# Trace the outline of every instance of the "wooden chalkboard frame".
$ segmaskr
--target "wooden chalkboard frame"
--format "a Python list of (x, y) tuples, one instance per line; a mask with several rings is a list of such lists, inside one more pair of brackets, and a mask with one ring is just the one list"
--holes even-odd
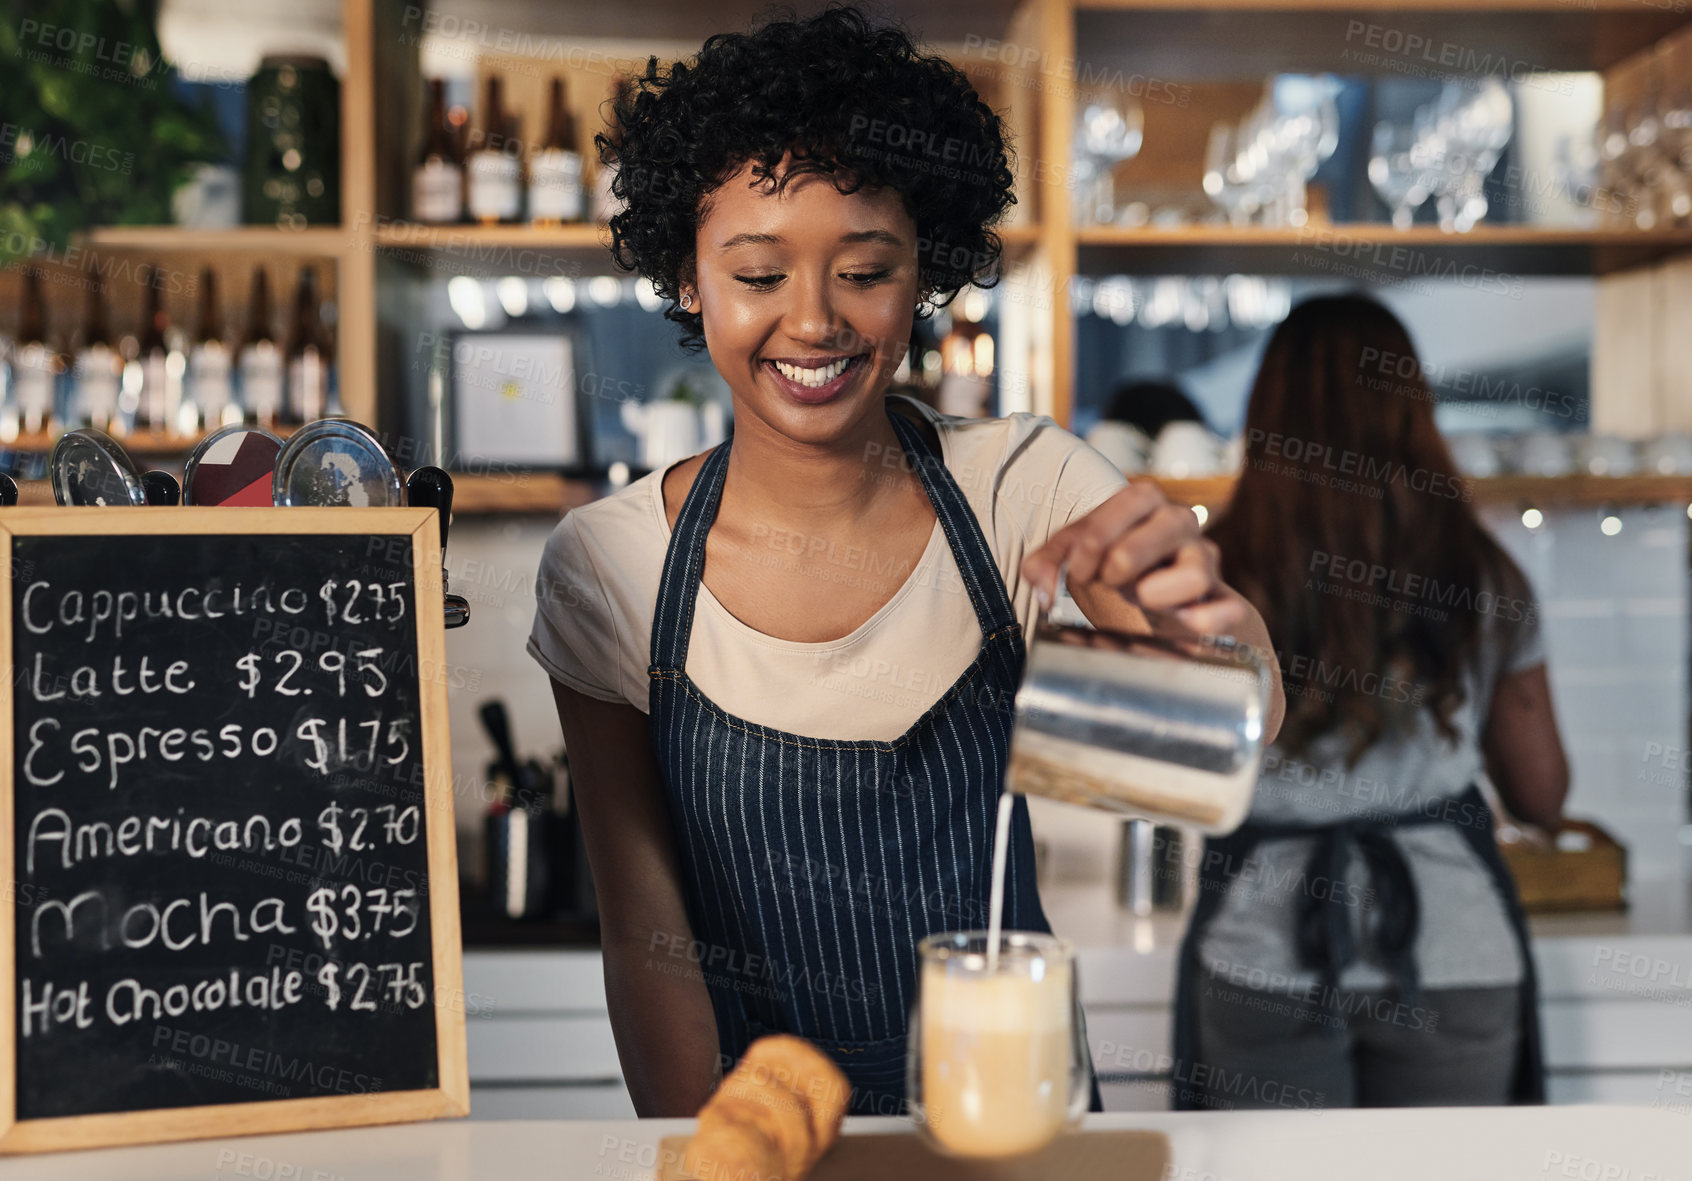
[[(463, 1007), (440, 1000), (462, 996), (462, 962), (446, 687), (443, 678), (419, 677), (420, 744), (425, 787), (427, 856), (439, 1082), (437, 1088), (366, 1095), (314, 1097), (27, 1120), (17, 1120), (16, 905), (0, 905), (0, 1155), (389, 1123), (468, 1115), (470, 1107)], [(419, 669), (444, 667), (442, 560), (437, 513), (425, 508), (173, 508), (167, 509), (63, 508), (0, 509), (0, 663), (13, 667), (12, 604), (12, 542), (18, 536), (102, 536), (232, 534), (410, 536), (414, 557), (414, 601)], [(14, 677), (0, 677), (0, 882), (14, 882)]]

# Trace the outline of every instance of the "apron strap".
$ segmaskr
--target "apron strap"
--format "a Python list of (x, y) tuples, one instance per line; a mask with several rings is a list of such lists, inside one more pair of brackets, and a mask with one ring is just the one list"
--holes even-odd
[(1479, 789), (1471, 784), (1460, 800), (1479, 821), (1457, 825), (1478, 857), (1490, 872), (1495, 886), (1503, 900), (1508, 918), (1517, 938), (1522, 966), (1522, 979), (1520, 987), (1520, 1040), (1511, 1099), (1514, 1104), (1542, 1104), (1546, 1102), (1545, 1070), (1538, 998), (1537, 973), (1526, 916), (1514, 878), (1504, 860), (1495, 837), (1493, 815)]
[(916, 425), (889, 407), (888, 414), (906, 453), (916, 469), (954, 555), (984, 636), (1018, 622), (977, 516), (945, 464)]
[(650, 653), (652, 670), (680, 670), (684, 668), (697, 598), (697, 590), (704, 567), (706, 536), (716, 515), (725, 479), (732, 438), (714, 447), (699, 471), (681, 509), (666, 552), (653, 619)]
[[(715, 517), (724, 487), (732, 439), (713, 448), (700, 469), (680, 511), (666, 553), (653, 620), (649, 671), (684, 669), (704, 564), (707, 535)], [(991, 550), (973, 510), (944, 463), (917, 426), (889, 407), (886, 411), (908, 459), (913, 464), (949, 544), (985, 637), (1018, 622)]]

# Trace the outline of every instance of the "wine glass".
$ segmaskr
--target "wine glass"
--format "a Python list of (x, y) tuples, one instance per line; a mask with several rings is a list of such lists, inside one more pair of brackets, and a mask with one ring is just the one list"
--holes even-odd
[(1220, 122), (1212, 126), (1206, 145), (1203, 185), (1205, 192), (1226, 213), (1231, 224), (1241, 226), (1248, 224), (1258, 207), (1255, 187), (1248, 176), (1243, 175), (1240, 166), (1239, 130), (1233, 123)]
[(1144, 112), (1139, 102), (1121, 90), (1100, 90), (1082, 98), (1078, 103), (1074, 153), (1078, 159), (1088, 161), (1081, 208), (1085, 222), (1109, 224), (1115, 218), (1115, 195), (1112, 171), (1116, 165), (1137, 155), (1143, 143)]
[(1002, 932), (996, 956), (989, 956), (988, 932), (976, 930), (931, 935), (919, 944), (918, 996), (908, 1035), (907, 1090), (914, 1116), (930, 1145), (947, 1156), (982, 1159), (1018, 1157), (1040, 1150), (1081, 1121), (1091, 1094), (1092, 1066), (1080, 1011), (1074, 949), (1068, 941), (1043, 933)]
[(1416, 135), (1414, 126), (1383, 121), (1375, 125), (1371, 138), (1371, 152), (1367, 171), (1372, 187), (1391, 211), (1391, 225), (1400, 230), (1411, 228), (1414, 212), (1429, 196), (1425, 173), (1415, 160)]
[(1270, 92), (1274, 113), (1272, 122), (1275, 151), (1283, 180), (1283, 219), (1291, 225), (1302, 226), (1307, 222), (1307, 185), (1321, 164), (1331, 156), (1337, 146), (1339, 117), (1335, 95), (1337, 85), (1332, 78), (1285, 75), (1274, 80)]

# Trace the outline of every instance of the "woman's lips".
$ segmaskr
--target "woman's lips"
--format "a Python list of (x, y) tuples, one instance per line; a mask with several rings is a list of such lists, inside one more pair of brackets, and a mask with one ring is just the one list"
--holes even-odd
[[(869, 354), (859, 354), (849, 358), (843, 370), (831, 380), (819, 386), (810, 386), (793, 380), (784, 374), (774, 361), (766, 360), (761, 363), (765, 371), (781, 391), (793, 400), (812, 405), (826, 402), (838, 396), (851, 383), (862, 368)], [(794, 368), (812, 368), (807, 366), (790, 366)]]

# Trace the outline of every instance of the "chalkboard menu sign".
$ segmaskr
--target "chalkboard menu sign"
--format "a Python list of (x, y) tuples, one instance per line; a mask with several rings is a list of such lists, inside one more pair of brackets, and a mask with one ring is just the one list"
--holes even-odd
[(8, 1015), (0, 1046), (0, 1153), (429, 1118), (468, 1111), (443, 651), (439, 522), (429, 509), (61, 509), (0, 511), (0, 642), (10, 674), (0, 691), (0, 760), (10, 770), (0, 796), (0, 873), (13, 905), (0, 907), (0, 1005)]

